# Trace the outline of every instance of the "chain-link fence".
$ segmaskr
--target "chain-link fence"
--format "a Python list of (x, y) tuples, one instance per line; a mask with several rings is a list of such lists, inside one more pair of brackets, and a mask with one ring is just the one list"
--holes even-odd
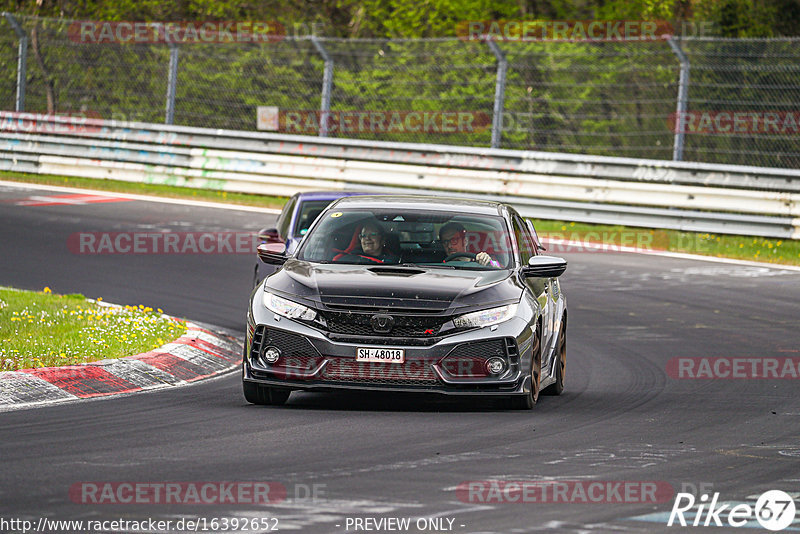
[[(686, 38), (679, 41), (573, 42), (495, 42), (443, 39), (405, 40), (283, 39), (257, 43), (95, 43), (78, 41), (70, 30), (71, 21), (14, 16), (0, 19), (0, 109), (13, 110), (19, 98), (18, 75), (20, 38), (12, 23), (17, 22), (28, 43), (24, 76), (24, 112), (89, 113), (103, 118), (152, 122), (168, 122), (170, 106), (174, 124), (255, 131), (259, 106), (278, 111), (283, 118), (275, 123), (281, 132), (369, 139), (478, 146), (795, 168), (800, 167), (800, 39), (730, 39)], [(438, 114), (467, 114), (467, 121), (454, 120), (447, 129)], [(677, 115), (680, 94), (686, 97)], [(407, 120), (413, 111), (419, 123)], [(329, 119), (320, 133), (320, 119)], [(326, 66), (332, 75), (326, 85)], [(502, 122), (494, 115), (502, 108)]]

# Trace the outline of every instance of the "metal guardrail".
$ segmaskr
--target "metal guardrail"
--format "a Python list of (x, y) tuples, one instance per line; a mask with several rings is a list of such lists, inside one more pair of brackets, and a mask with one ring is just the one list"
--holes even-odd
[(286, 195), (299, 190), (328, 189), (421, 192), (498, 199), (516, 206), (528, 217), (800, 239), (800, 170), (716, 165), (496, 149), (351, 140), (234, 131), (0, 112), (0, 169), (27, 172), (178, 185), (261, 194)]
[[(445, 38), (369, 39), (315, 37), (314, 25), (297, 25), (287, 35), (265, 40), (219, 36), (224, 46), (210, 46), (202, 39), (157, 30), (158, 22), (144, 23), (153, 39), (136, 39), (128, 25), (3, 13), (0, 18), (0, 109), (45, 113), (91, 109), (99, 116), (121, 120), (177, 124), (196, 127), (258, 130), (258, 106), (269, 107), (279, 120), (268, 125), (286, 133), (344, 138), (494, 147), (791, 168), (800, 168), (796, 104), (800, 99), (800, 38), (725, 38), (697, 36), (714, 33), (704, 24), (683, 23), (660, 28), (658, 39), (585, 40), (535, 39), (504, 39), (486, 25), (484, 35), (471, 31)], [(438, 126), (391, 122), (390, 116), (405, 117), (408, 112), (454, 112), (471, 114), (477, 123), (445, 132)], [(352, 114), (390, 119), (367, 127), (341, 118)], [(303, 121), (286, 120), (301, 112)], [(126, 41), (137, 41), (136, 46), (118, 46)]]

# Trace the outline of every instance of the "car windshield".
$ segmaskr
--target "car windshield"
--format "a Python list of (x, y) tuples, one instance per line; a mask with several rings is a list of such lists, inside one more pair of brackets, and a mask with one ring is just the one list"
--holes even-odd
[(460, 214), (451, 212), (417, 209), (392, 210), (388, 209), (335, 209), (325, 213), (320, 221), (306, 237), (298, 253), (298, 259), (316, 263), (420, 265), (430, 267), (456, 269), (508, 269), (513, 263), (509, 234), (504, 220), (501, 216)]

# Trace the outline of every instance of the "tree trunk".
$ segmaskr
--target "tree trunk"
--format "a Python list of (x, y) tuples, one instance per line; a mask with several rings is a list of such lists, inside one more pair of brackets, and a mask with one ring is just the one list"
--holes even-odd
[(51, 115), (55, 113), (56, 107), (54, 83), (45, 64), (39, 41), (39, 30), (37, 21), (34, 26), (31, 32), (31, 41), (32, 49), (38, 65), (42, 73), (43, 83), (44, 81), (47, 103), (47, 114)]

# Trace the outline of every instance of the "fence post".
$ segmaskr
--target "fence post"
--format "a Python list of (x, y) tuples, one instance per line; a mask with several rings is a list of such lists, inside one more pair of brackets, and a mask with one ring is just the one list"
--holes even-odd
[(176, 91), (177, 77), (179, 54), (178, 46), (167, 37), (167, 33), (165, 30), (164, 35), (170, 51), (168, 73), (168, 82), (166, 100), (166, 109), (165, 124), (173, 124), (174, 118)]
[(491, 148), (499, 148), (501, 139), (503, 124), (504, 98), (507, 67), (507, 61), (505, 55), (491, 37), (487, 37), (485, 40), (495, 56), (498, 63), (497, 67), (496, 84), (494, 102), (491, 141)]
[(15, 112), (23, 112), (25, 107), (26, 78), (27, 76), (27, 47), (28, 39), (26, 34), (12, 14), (5, 12), (2, 14), (13, 28), (19, 40), (18, 51), (18, 57), (15, 108)]
[(682, 161), (685, 142), (685, 124), (688, 99), (688, 94), (690, 63), (688, 58), (681, 48), (679, 44), (675, 42), (673, 36), (668, 36), (667, 41), (673, 52), (679, 58), (680, 66), (679, 85), (676, 110), (675, 131), (673, 155), (673, 161)]
[(328, 131), (328, 120), (330, 109), (330, 105), (333, 77), (334, 62), (322, 44), (314, 34), (309, 38), (321, 56), (324, 62), (323, 82), (321, 100), (320, 113), (320, 120), (319, 137), (327, 137)]

